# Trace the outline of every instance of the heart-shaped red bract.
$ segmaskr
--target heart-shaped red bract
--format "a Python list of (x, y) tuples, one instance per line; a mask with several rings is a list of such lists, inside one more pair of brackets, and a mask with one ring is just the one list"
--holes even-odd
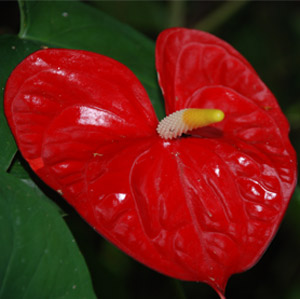
[(216, 108), (224, 111), (225, 119), (220, 123), (192, 131), (190, 135), (167, 141), (160, 138), (156, 132), (158, 121), (149, 99), (143, 87), (135, 76), (128, 68), (112, 59), (98, 54), (79, 50), (51, 49), (35, 52), (18, 65), (9, 78), (5, 92), (5, 113), (20, 150), (34, 171), (50, 186), (61, 193), (86, 221), (102, 235), (135, 259), (160, 272), (178, 279), (207, 282), (222, 296), (228, 279), (234, 273), (244, 271), (256, 263), (274, 236), (286, 209), (296, 183), (296, 157), (288, 138), (289, 126), (274, 97), (245, 59), (227, 43), (207, 33), (175, 27), (160, 34), (156, 48), (156, 65), (160, 84), (165, 98), (167, 114), (183, 108)]

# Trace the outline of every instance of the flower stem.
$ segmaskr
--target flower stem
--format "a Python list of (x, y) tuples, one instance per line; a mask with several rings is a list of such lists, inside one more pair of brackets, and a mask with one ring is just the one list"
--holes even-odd
[(186, 294), (185, 296), (184, 290), (182, 286), (182, 285), (179, 280), (175, 279), (171, 279), (171, 283), (173, 284), (174, 288), (174, 289), (176, 292), (177, 297), (175, 298), (180, 299), (187, 299)]
[(204, 19), (195, 24), (194, 28), (197, 29), (206, 31), (211, 32), (213, 32), (221, 26), (227, 21), (235, 14), (250, 1), (248, 0), (241, 0), (239, 1), (226, 1)]
[(169, 18), (168, 27), (184, 27), (185, 23), (186, 5), (185, 1), (179, 0), (170, 0), (169, 5), (170, 5), (169, 10), (170, 8), (170, 13)]

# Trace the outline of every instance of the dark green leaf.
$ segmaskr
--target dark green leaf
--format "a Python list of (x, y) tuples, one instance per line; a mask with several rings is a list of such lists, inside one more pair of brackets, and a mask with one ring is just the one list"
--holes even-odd
[(21, 180), (27, 180), (31, 181), (29, 172), (27, 171), (29, 167), (27, 164), (25, 168), (24, 165), (26, 163), (22, 157), (21, 156), (20, 152), (17, 152), (8, 170), (6, 171), (10, 174), (20, 179)]
[(0, 174), (0, 242), (1, 246), (0, 265), (0, 298), (95, 298), (87, 268), (73, 238), (53, 204), (36, 188), (32, 188), (10, 175), (6, 174)]

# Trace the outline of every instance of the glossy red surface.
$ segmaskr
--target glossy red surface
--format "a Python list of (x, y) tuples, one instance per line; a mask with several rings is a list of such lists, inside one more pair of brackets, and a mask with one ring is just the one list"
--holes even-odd
[(57, 49), (42, 50), (34, 53), (24, 60), (13, 72), (8, 80), (5, 92), (5, 113), (20, 150), (34, 171), (50, 186), (61, 193), (64, 197), (94, 229), (132, 257), (157, 271), (179, 279), (207, 282), (222, 296), (228, 279), (234, 273), (244, 271), (255, 264), (261, 256), (274, 236), (286, 209), (296, 183), (296, 156), (288, 138), (289, 126), (274, 97), (245, 59), (227, 43), (207, 33), (179, 28), (163, 31), (158, 39), (156, 49), (156, 65), (166, 104), (167, 114), (188, 107), (222, 109), (225, 113), (225, 119), (220, 123), (193, 131), (190, 135), (170, 141), (163, 140), (155, 133), (158, 121), (144, 88), (132, 72), (125, 66), (107, 57), (86, 51)]

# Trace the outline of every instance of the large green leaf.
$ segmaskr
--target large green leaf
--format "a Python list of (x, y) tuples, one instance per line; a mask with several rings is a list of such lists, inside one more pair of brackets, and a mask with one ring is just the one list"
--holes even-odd
[(78, 250), (73, 237), (65, 225), (57, 210), (49, 200), (36, 188), (32, 188), (11, 175), (5, 174), (0, 174), (0, 242), (1, 246), (0, 265), (0, 298), (95, 298), (92, 288), (90, 278), (82, 256)]
[(21, 13), (21, 30), (19, 36), (24, 39), (36, 40), (52, 46), (87, 50), (99, 53), (115, 59), (124, 64), (132, 70), (142, 83), (146, 89), (159, 119), (161, 119), (164, 115), (163, 103), (157, 81), (155, 67), (154, 46), (154, 42), (150, 40), (130, 27), (111, 18), (99, 11), (83, 3), (75, 1), (20, 1)]

